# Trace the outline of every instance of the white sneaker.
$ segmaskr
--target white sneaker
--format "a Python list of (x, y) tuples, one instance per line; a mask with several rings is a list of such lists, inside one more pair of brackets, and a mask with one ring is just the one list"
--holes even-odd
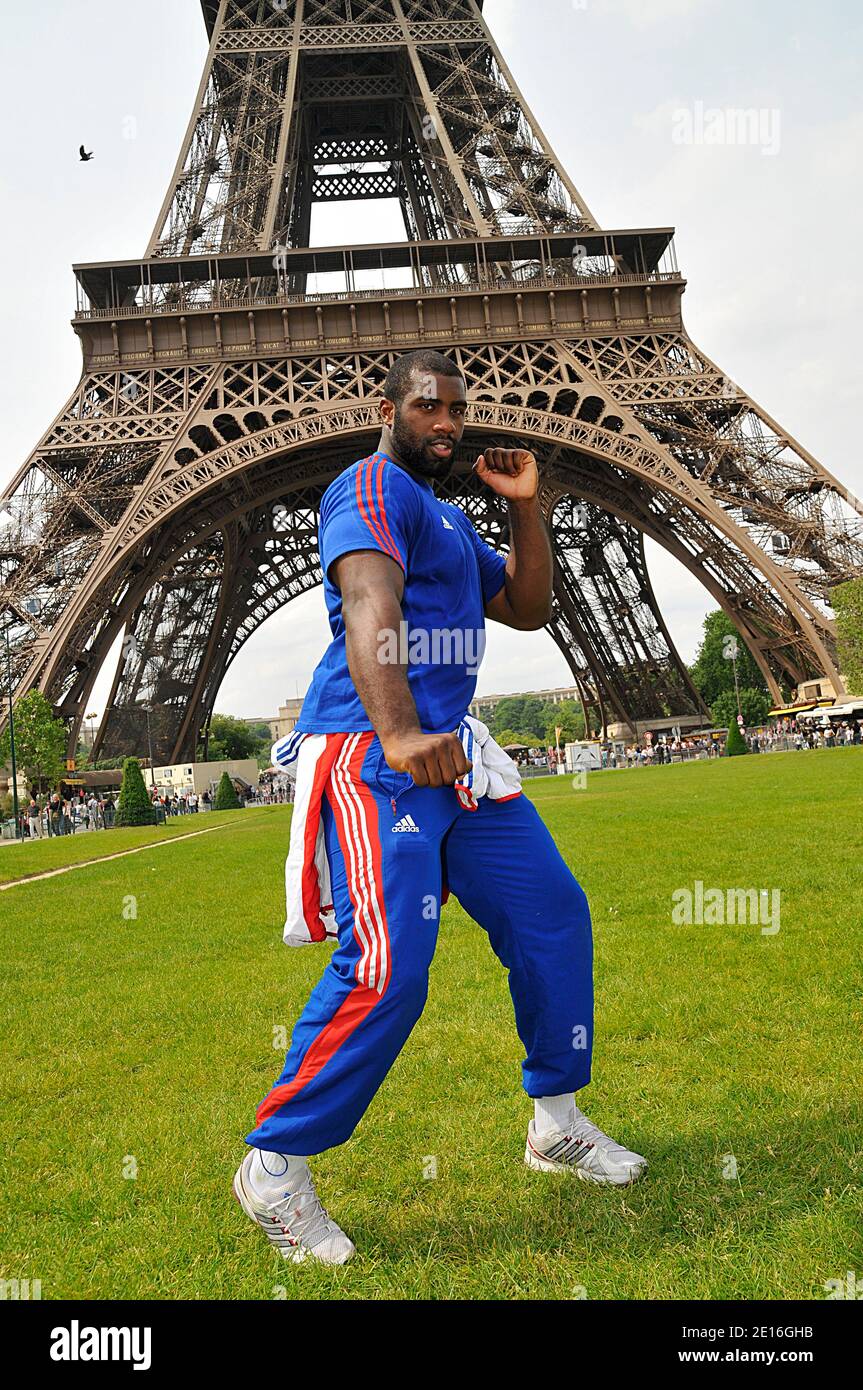
[(618, 1144), (589, 1121), (576, 1105), (574, 1109), (575, 1117), (569, 1127), (569, 1132), (559, 1131), (537, 1136), (534, 1121), (530, 1120), (525, 1153), (525, 1163), (532, 1168), (544, 1171), (574, 1171), (579, 1178), (598, 1183), (624, 1186), (634, 1182), (646, 1172), (648, 1165), (646, 1159)]
[(269, 1240), (277, 1247), (284, 1258), (295, 1263), (311, 1258), (327, 1264), (344, 1264), (355, 1252), (355, 1247), (336, 1222), (329, 1217), (317, 1196), (308, 1169), (303, 1173), (298, 1187), (271, 1204), (257, 1193), (251, 1182), (250, 1169), (256, 1151), (250, 1148), (233, 1179), (233, 1192), (241, 1207), (251, 1219), (260, 1225)]

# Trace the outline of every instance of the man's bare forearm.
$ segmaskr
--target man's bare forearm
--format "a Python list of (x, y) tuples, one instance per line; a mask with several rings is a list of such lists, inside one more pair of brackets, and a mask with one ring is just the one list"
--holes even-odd
[(404, 617), (401, 605), (403, 582), (391, 557), (362, 551), (343, 555), (333, 566), (333, 579), (342, 592), (342, 612), (346, 634), (346, 658), (351, 679), (381, 745), (386, 762), (394, 771), (408, 773), (416, 786), (433, 787), (451, 786), (472, 767), (455, 732), (423, 733), (408, 679), (406, 664), (395, 658), (401, 657), (400, 639)]
[(399, 634), (404, 614), (394, 594), (376, 590), (353, 599), (344, 612), (346, 631), (346, 653), (349, 671), (355, 687), (368, 716), (382, 743), (395, 736), (422, 731), (416, 707), (408, 682), (406, 664), (380, 659), (385, 648), (379, 634), (383, 632)]
[(551, 618), (553, 572), (551, 548), (538, 500), (534, 497), (524, 501), (507, 501), (511, 546), (506, 568), (505, 586), (508, 602), (521, 622), (540, 628)]

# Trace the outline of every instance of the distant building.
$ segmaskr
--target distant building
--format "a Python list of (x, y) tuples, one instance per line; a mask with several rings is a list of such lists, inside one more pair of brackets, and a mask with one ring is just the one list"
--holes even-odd
[[(16, 779), (19, 801), (22, 805), (25, 797), (29, 799), (30, 789), (25, 771), (18, 765), (16, 769)], [(0, 795), (12, 794), (12, 774), (11, 764), (0, 768)]]
[(259, 778), (258, 760), (251, 758), (197, 763), (183, 763), (166, 767), (154, 767), (152, 779), (149, 768), (141, 769), (148, 791), (154, 783), (160, 794), (188, 795), (192, 790), (200, 796), (205, 790), (214, 792), (225, 770), (233, 780), (241, 781), (249, 786), (256, 786)]
[(297, 699), (289, 700), (279, 708), (278, 715), (275, 719), (264, 721), (269, 723), (272, 741), (275, 742), (284, 737), (294, 729), (299, 718), (303, 703), (302, 697)]
[(831, 680), (824, 676), (820, 676), (806, 681), (798, 685), (796, 691), (796, 702), (801, 703), (814, 700), (825, 699), (835, 700), (839, 698)]
[(265, 726), (269, 728), (273, 722), (271, 718), (267, 716), (263, 716), (256, 718), (243, 718), (239, 721), (249, 729), (254, 730), (261, 726)]
[(492, 694), (476, 697), (469, 707), (470, 714), (484, 722), (493, 715), (498, 703), (505, 699), (514, 699), (535, 698), (557, 704), (567, 700), (579, 701), (578, 687), (572, 686), (517, 692), (508, 692), (501, 694)]
[(95, 740), (97, 728), (96, 724), (84, 722), (81, 726), (78, 738), (79, 743), (89, 752), (93, 748)]

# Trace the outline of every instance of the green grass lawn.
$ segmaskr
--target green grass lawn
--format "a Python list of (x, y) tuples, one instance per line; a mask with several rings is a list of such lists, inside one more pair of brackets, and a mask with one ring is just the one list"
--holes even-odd
[[(320, 1195), (358, 1246), (358, 1257), (341, 1269), (286, 1265), (239, 1209), (229, 1188), (258, 1104), (281, 1069), (284, 1048), (272, 1046), (275, 1027), (290, 1029), (330, 949), (287, 950), (280, 940), (289, 807), (246, 812), (227, 830), (2, 892), (4, 1057), (1, 1142), (3, 1182), (0, 1278), (41, 1279), (43, 1298), (229, 1298), (498, 1298), (611, 1299), (821, 1299), (825, 1280), (863, 1273), (860, 924), (863, 749), (783, 754), (589, 775), (585, 791), (558, 777), (525, 783), (592, 904), (596, 948), (597, 1026), (593, 1082), (578, 1098), (592, 1120), (650, 1160), (649, 1176), (628, 1190), (603, 1190), (568, 1177), (530, 1172), (521, 1163), (530, 1104), (520, 1087), (520, 1054), (505, 978), (482, 933), (453, 899), (445, 909), (427, 1009), (351, 1142), (313, 1162)], [(699, 879), (707, 886), (780, 889), (782, 930), (768, 937), (755, 925), (673, 925), (671, 894)], [(0, 868), (7, 875), (23, 857), (80, 851), (74, 839), (2, 852)], [(105, 851), (136, 831), (79, 837)], [(123, 917), (129, 894), (137, 898), (137, 919)], [(437, 1179), (422, 1176), (429, 1155), (437, 1159)]]
[[(113, 854), (225, 824), (243, 818), (245, 811), (229, 813), (207, 813), (172, 817), (164, 825), (81, 832), (75, 834), (14, 843), (4, 843), (0, 851), (0, 884), (49, 871), (65, 865), (86, 862)], [(248, 814), (257, 815), (270, 813), (277, 808), (256, 808)]]

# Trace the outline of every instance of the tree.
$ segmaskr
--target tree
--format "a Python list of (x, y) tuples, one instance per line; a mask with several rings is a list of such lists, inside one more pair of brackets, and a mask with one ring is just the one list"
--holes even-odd
[(830, 601), (836, 615), (840, 669), (847, 680), (852, 695), (863, 693), (863, 578), (857, 578), (840, 585), (831, 591)]
[(523, 727), (524, 697), (506, 697), (498, 702), (489, 723), (489, 728), (496, 741), (500, 742), (500, 733)]
[[(766, 722), (771, 704), (770, 696), (766, 692), (749, 688), (740, 689), (740, 711), (743, 715), (745, 726), (761, 725)], [(714, 727), (729, 727), (737, 722), (738, 707), (736, 693), (732, 690), (722, 692), (713, 704), (711, 713)]]
[(213, 761), (245, 759), (256, 757), (261, 750), (262, 740), (241, 720), (230, 716), (214, 714), (210, 722), (210, 735), (208, 745), (208, 759)]
[(574, 700), (565, 700), (557, 704), (550, 700), (542, 700), (535, 696), (512, 697), (503, 698), (497, 705), (489, 723), (490, 731), (497, 742), (502, 744), (504, 734), (520, 731), (517, 741), (525, 742), (531, 746), (553, 746), (555, 741), (554, 732), (555, 725), (562, 726), (561, 743), (584, 736), (584, 721), (580, 707)]
[(146, 788), (139, 763), (136, 758), (131, 757), (124, 760), (121, 788), (116, 809), (115, 826), (134, 826), (151, 825), (157, 823), (157, 814)]
[(726, 743), (726, 752), (728, 756), (736, 756), (747, 754), (748, 750), (746, 744), (735, 717), (730, 725)]
[(712, 707), (719, 695), (735, 689), (734, 662), (723, 655), (724, 639), (731, 634), (738, 638), (737, 673), (739, 686), (768, 693), (766, 683), (758, 666), (734, 625), (722, 610), (716, 610), (707, 615), (704, 621), (703, 638), (690, 672), (697, 688), (708, 706)]
[(213, 806), (213, 811), (233, 810), (240, 809), (240, 802), (233, 783), (227, 771), (223, 771), (216, 793)]
[(556, 742), (555, 727), (561, 727), (560, 744), (562, 749), (565, 743), (583, 739), (585, 735), (584, 717), (581, 708), (572, 700), (567, 699), (557, 704), (552, 703), (547, 705), (544, 724), (544, 747), (554, 747)]
[(76, 771), (93, 770), (90, 758), (90, 749), (80, 739), (76, 748), (75, 757)]
[[(16, 703), (14, 714), (16, 754), (16, 764), (25, 772), (30, 783), (40, 788), (42, 783), (56, 784), (65, 768), (65, 751), (68, 734), (64, 722), (54, 717), (52, 707), (41, 691), (33, 689)], [(0, 765), (11, 761), (11, 742), (10, 731), (8, 727), (0, 739)]]
[(544, 740), (546, 717), (549, 708), (555, 708), (550, 703), (534, 696), (526, 696), (524, 702), (524, 706), (521, 719), (517, 726), (532, 732), (531, 743), (538, 744)]
[(512, 744), (521, 744), (527, 746), (537, 746), (539, 741), (535, 739), (531, 733), (507, 728), (493, 735), (497, 743), (503, 748)]

